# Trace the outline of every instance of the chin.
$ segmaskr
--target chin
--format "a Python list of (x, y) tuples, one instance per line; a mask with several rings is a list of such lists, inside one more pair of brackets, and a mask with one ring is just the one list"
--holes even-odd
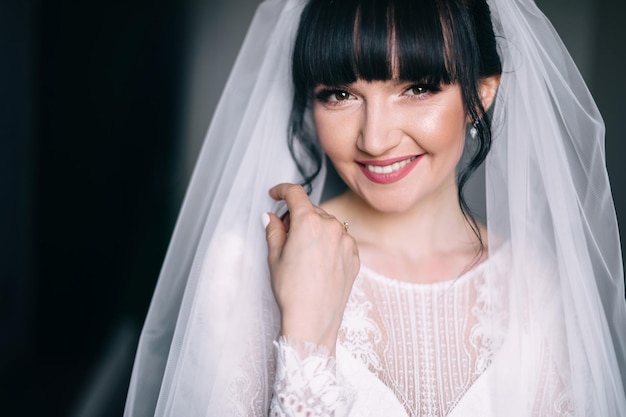
[(400, 214), (409, 211), (418, 204), (420, 199), (407, 199), (406, 194), (398, 196), (396, 193), (376, 193), (372, 196), (371, 192), (369, 195), (362, 195), (361, 197), (366, 204), (373, 209), (381, 213), (396, 214)]

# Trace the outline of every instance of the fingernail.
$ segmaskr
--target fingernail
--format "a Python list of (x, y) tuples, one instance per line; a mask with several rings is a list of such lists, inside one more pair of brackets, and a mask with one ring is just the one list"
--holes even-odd
[(264, 229), (267, 228), (268, 225), (270, 221), (270, 218), (268, 213), (264, 212), (265, 213), (262, 213), (261, 219)]

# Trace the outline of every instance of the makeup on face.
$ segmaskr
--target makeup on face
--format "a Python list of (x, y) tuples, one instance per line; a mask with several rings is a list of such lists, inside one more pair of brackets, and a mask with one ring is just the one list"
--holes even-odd
[(460, 87), (454, 84), (440, 85), (435, 88), (418, 88), (414, 82), (404, 82), (396, 80), (368, 81), (358, 79), (352, 84), (338, 88), (323, 86), (317, 89), (317, 97), (313, 103), (313, 115), (320, 144), (347, 186), (371, 206), (380, 211), (404, 211), (445, 190), (456, 195), (455, 184), (456, 167), (462, 153), (466, 131), (467, 117)]
[(405, 178), (419, 162), (423, 154), (411, 156), (395, 158), (384, 160), (369, 160), (357, 161), (364, 175), (373, 182), (381, 184), (390, 184)]

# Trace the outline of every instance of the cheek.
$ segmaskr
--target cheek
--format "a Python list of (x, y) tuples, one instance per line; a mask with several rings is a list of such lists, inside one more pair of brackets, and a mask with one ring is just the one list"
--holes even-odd
[(432, 113), (427, 119), (422, 121), (423, 138), (425, 138), (423, 145), (427, 151), (437, 154), (447, 154), (451, 157), (460, 158), (464, 147), (466, 125), (465, 120), (466, 116), (463, 108), (448, 108), (444, 111)]
[(335, 115), (330, 115), (326, 112), (321, 111), (317, 112), (314, 108), (313, 119), (320, 145), (325, 153), (335, 162), (349, 146), (350, 128), (345, 118), (340, 118)]

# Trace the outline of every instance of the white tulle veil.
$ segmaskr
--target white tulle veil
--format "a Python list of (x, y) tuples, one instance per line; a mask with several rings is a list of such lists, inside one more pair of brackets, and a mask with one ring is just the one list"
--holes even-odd
[[(493, 403), (488, 405), (499, 415), (518, 416), (545, 415), (532, 408), (538, 381), (552, 378), (555, 392), (567, 393), (574, 416), (626, 416), (623, 381), (626, 370), (626, 313), (621, 253), (615, 213), (605, 166), (603, 122), (583, 81), (556, 32), (531, 0), (488, 0), (504, 68), (493, 114), (493, 146), (484, 166), (489, 250), (509, 253), (507, 288), (502, 310), (508, 319), (507, 347), (511, 366), (494, 368)], [(286, 145), (293, 90), (290, 75), (291, 50), (304, 0), (267, 0), (258, 9), (217, 108), (184, 201), (141, 336), (126, 405), (125, 416), (235, 416), (267, 414), (273, 367), (272, 342), (278, 333), (278, 312), (270, 290), (261, 214), (276, 209), (266, 190), (277, 183), (302, 181)], [(320, 200), (325, 176), (323, 171), (313, 186), (312, 201)], [(545, 362), (551, 364), (546, 375), (535, 375)]]

